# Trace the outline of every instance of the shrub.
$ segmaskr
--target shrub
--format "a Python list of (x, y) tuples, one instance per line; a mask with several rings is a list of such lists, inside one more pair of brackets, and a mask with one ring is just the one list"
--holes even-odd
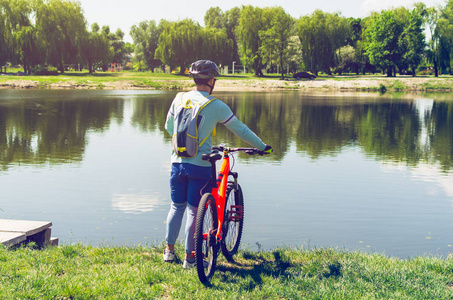
[(57, 75), (59, 74), (57, 69), (56, 68), (51, 66), (37, 65), (32, 70), (32, 74), (37, 75)]

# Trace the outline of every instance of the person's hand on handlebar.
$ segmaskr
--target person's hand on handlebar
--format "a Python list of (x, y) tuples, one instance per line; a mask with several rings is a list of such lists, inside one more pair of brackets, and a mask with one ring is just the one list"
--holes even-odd
[(265, 149), (261, 151), (257, 152), (261, 155), (270, 154), (273, 152), (273, 148), (269, 145), (266, 145)]

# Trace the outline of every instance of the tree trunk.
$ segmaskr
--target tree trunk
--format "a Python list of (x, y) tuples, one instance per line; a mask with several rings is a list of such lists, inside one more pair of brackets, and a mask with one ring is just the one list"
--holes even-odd
[(387, 77), (392, 77), (393, 75), (393, 66), (392, 68), (391, 66), (387, 68)]
[(60, 73), (63, 74), (64, 72), (64, 68), (63, 63), (61, 60), (59, 65), (60, 71)]
[(438, 77), (438, 73), (437, 62), (435, 58), (433, 60), (434, 65), (435, 77)]
[(284, 80), (284, 76), (283, 65), (283, 52), (281, 52), (280, 55), (280, 64), (281, 76), (281, 80)]

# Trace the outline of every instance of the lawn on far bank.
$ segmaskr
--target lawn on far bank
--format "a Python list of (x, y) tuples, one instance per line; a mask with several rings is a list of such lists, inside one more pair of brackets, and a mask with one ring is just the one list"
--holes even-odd
[[(414, 77), (405, 75), (394, 77), (387, 77), (381, 74), (374, 74), (360, 75), (350, 74), (329, 76), (324, 74), (313, 80), (304, 79), (300, 80), (293, 79), (290, 74), (285, 75), (285, 80), (281, 80), (279, 74), (268, 74), (263, 77), (258, 77), (252, 74), (244, 74), (231, 74), (220, 77), (216, 84), (216, 91), (227, 90), (292, 90), (315, 91), (324, 90), (349, 91), (390, 92), (396, 91), (419, 92), (451, 92), (453, 88), (453, 76), (445, 75), (438, 77), (427, 75)], [(8, 75), (0, 74), (0, 88), (42, 88), (59, 89), (63, 88), (82, 89), (147, 89), (170, 90), (181, 90), (193, 88), (195, 83), (186, 75), (175, 74), (127, 71), (117, 72), (96, 72), (90, 75), (87, 71), (77, 72), (73, 71), (53, 76), (17, 76), (14, 69), (9, 69)]]
[[(212, 280), (212, 285), (204, 286), (199, 282), (195, 269), (184, 270), (180, 261), (174, 264), (165, 263), (162, 259), (163, 246), (105, 247), (95, 247), (76, 244), (37, 250), (31, 245), (13, 250), (0, 246), (0, 294), (2, 299), (192, 299), (453, 299), (453, 256), (449, 254), (448, 258), (420, 257), (407, 260), (389, 258), (379, 254), (369, 254), (331, 249), (278, 249), (271, 251), (241, 251), (237, 256), (235, 264), (228, 263), (223, 257), (219, 258), (218, 268)], [(182, 245), (177, 245), (177, 252), (182, 258), (183, 252)]]

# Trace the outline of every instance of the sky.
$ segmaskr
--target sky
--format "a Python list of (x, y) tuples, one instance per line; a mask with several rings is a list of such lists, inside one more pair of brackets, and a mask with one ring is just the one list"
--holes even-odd
[(327, 12), (339, 12), (345, 17), (366, 17), (373, 11), (378, 11), (400, 6), (411, 7), (414, 2), (423, 2), (428, 6), (445, 5), (446, 0), (349, 0), (342, 1), (334, 0), (320, 0), (316, 1), (298, 0), (237, 0), (219, 1), (197, 0), (163, 0), (159, 1), (153, 0), (79, 0), (84, 11), (89, 27), (93, 23), (97, 22), (101, 27), (105, 25), (110, 26), (111, 31), (116, 31), (119, 27), (125, 34), (125, 41), (132, 42), (129, 33), (131, 27), (143, 21), (152, 20), (158, 22), (162, 19), (173, 21), (189, 18), (199, 22), (203, 26), (205, 13), (211, 7), (217, 6), (226, 11), (236, 6), (249, 5), (260, 7), (282, 6), (286, 12), (296, 18), (310, 14), (317, 9)]

